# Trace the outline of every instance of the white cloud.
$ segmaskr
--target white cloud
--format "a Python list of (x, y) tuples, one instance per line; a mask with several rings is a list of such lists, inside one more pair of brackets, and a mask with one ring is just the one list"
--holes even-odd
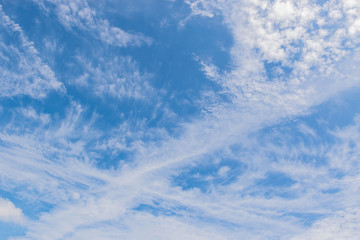
[(25, 220), (25, 216), (23, 215), (22, 210), (18, 208), (10, 201), (6, 199), (0, 198), (0, 221), (9, 222), (11, 223), (22, 224), (20, 225), (24, 224)]
[[(90, 122), (84, 122), (82, 118), (83, 108), (74, 102), (65, 119), (49, 129), (45, 127), (36, 129), (30, 133), (1, 132), (0, 161), (1, 184), (9, 190), (14, 186), (25, 186), (24, 195), (36, 190), (40, 200), (56, 204), (49, 213), (41, 213), (39, 219), (27, 224), (28, 231), (25, 239), (136, 239), (140, 238), (159, 239), (289, 239), (307, 230), (297, 213), (331, 215), (326, 219), (317, 221), (305, 236), (310, 237), (333, 226), (335, 237), (357, 237), (355, 229), (359, 213), (353, 212), (359, 201), (358, 146), (353, 142), (359, 142), (358, 123), (336, 132), (339, 143), (328, 146), (307, 146), (302, 140), (291, 145), (287, 133), (274, 132), (265, 143), (249, 135), (257, 133), (259, 129), (308, 112), (311, 107), (328, 100), (331, 96), (358, 84), (356, 38), (349, 38), (353, 31), (343, 32), (340, 27), (316, 29), (311, 27), (314, 23), (324, 24), (318, 13), (326, 10), (332, 13), (331, 22), (348, 13), (339, 4), (319, 6), (306, 1), (258, 1), (220, 1), (207, 3), (205, 10), (214, 6), (222, 10), (226, 21), (234, 33), (235, 43), (232, 54), (235, 65), (232, 71), (221, 74), (216, 66), (201, 61), (203, 71), (212, 79), (223, 87), (225, 92), (232, 97), (232, 103), (219, 103), (201, 117), (188, 123), (182, 123), (178, 135), (171, 137), (164, 134), (162, 141), (139, 144), (131, 162), (121, 164), (117, 170), (99, 169), (91, 162), (91, 156), (85, 148), (87, 141), (97, 141), (99, 135)], [(185, 190), (171, 178), (180, 175), (184, 169), (209, 160), (217, 151), (223, 156), (232, 156), (236, 162), (247, 165), (230, 184), (209, 184), (204, 191), (197, 187)], [(112, 64), (101, 66), (86, 65), (88, 74), (78, 79), (78, 83), (93, 89), (100, 84), (102, 93), (106, 92), (120, 97), (129, 94), (122, 88), (131, 78), (140, 76), (128, 58), (119, 58)], [(59, 14), (65, 25), (83, 27), (95, 20), (94, 13), (69, 3)], [(265, 61), (279, 61), (281, 67), (288, 66), (294, 68), (294, 73), (284, 74), (280, 79), (268, 79), (264, 73)], [(129, 148), (122, 136), (131, 136), (125, 123), (121, 129), (112, 133), (122, 135), (97, 144), (104, 149)], [(270, 172), (282, 174), (293, 181), (289, 186), (259, 186), (259, 181), (265, 181)], [(124, 82), (116, 67), (123, 61), (130, 63), (129, 77)], [(33, 108), (21, 111), (24, 117), (41, 120), (41, 116)], [(311, 138), (317, 139), (316, 132), (304, 125), (300, 125), (299, 131)], [(222, 166), (212, 173), (221, 176), (230, 175), (230, 167)], [(348, 177), (336, 178), (331, 174), (332, 169), (344, 171)], [(141, 204), (147, 204), (151, 208), (146, 213), (133, 210)], [(347, 40), (354, 50), (354, 54), (348, 54), (343, 44)], [(334, 187), (340, 192), (330, 196), (324, 191)], [(142, 90), (136, 91), (137, 87), (131, 87), (134, 91), (129, 96), (140, 96)], [(278, 14), (282, 8), (288, 9), (292, 14)], [(308, 156), (315, 161), (300, 161), (303, 155)], [(196, 9), (202, 6), (199, 1), (190, 6)], [(341, 222), (349, 224), (341, 234)], [(199, 10), (195, 14), (212, 16)], [(348, 2), (346, 6), (351, 10), (356, 8)], [(141, 85), (141, 77), (133, 81)], [(293, 57), (294, 53), (300, 53), (299, 59)], [(80, 16), (75, 18), (72, 11)], [(296, 45), (300, 41), (304, 46)]]
[(201, 0), (185, 0), (184, 2), (189, 5), (189, 6), (191, 10), (191, 14), (187, 17), (181, 21), (179, 23), (179, 27), (182, 28), (186, 25), (187, 22), (191, 20), (194, 16), (200, 16), (212, 18), (214, 15), (215, 8), (212, 8), (212, 3), (211, 1)]
[(55, 6), (56, 13), (60, 21), (66, 28), (70, 29), (74, 27), (91, 32), (95, 38), (99, 38), (104, 42), (108, 44), (121, 47), (132, 46), (139, 46), (143, 44), (151, 45), (152, 39), (137, 33), (135, 34), (128, 33), (117, 27), (110, 25), (109, 21), (98, 16), (95, 10), (91, 8), (86, 0), (34, 0), (34, 2), (38, 4), (46, 11), (50, 11), (47, 3), (51, 3), (51, 6)]
[[(202, 155), (222, 146), (228, 135), (215, 137), (223, 130), (215, 131), (202, 126), (205, 122), (200, 122), (196, 125), (189, 125), (187, 134), (180, 139), (172, 138), (160, 145), (156, 144), (146, 144), (138, 153), (137, 160), (115, 172), (108, 170), (99, 170), (90, 164), (86, 163), (86, 154), (76, 142), (68, 140), (74, 137), (72, 130), (83, 136), (79, 141), (80, 143), (91, 136), (79, 132), (78, 115), (70, 112), (68, 117), (60, 127), (43, 132), (39, 131), (21, 136), (2, 134), (1, 139), (3, 143), (0, 157), (5, 160), (1, 162), (1, 183), (8, 191), (14, 186), (23, 186), (30, 189), (18, 194), (28, 194), (38, 196), (39, 200), (57, 204), (56, 208), (49, 213), (43, 213), (39, 220), (28, 224), (28, 239), (38, 239), (51, 237), (57, 239), (67, 236), (85, 234), (100, 231), (98, 225), (104, 222), (121, 219), (131, 212), (131, 209), (142, 203), (152, 204), (154, 199), (159, 199), (166, 210), (177, 212), (176, 208), (180, 207), (179, 213), (188, 216), (184, 219), (180, 216), (178, 221), (169, 216), (165, 222), (174, 221), (181, 225), (183, 236), (187, 236), (191, 239), (196, 239), (193, 231), (198, 231), (200, 236), (208, 237), (206, 229), (213, 228), (207, 224), (196, 226), (180, 223), (187, 220), (195, 221), (198, 216), (223, 221), (228, 221), (234, 224), (244, 224), (251, 219), (258, 223), (251, 222), (248, 226), (255, 227), (260, 225), (273, 226), (280, 226), (283, 222), (274, 221), (251, 214), (246, 214), (246, 208), (234, 205), (231, 195), (227, 196), (222, 193), (204, 194), (197, 191), (179, 191), (178, 187), (172, 187), (168, 178), (177, 172), (178, 167), (190, 164)], [(144, 233), (149, 235), (148, 229), (157, 228), (151, 224), (155, 221), (160, 221), (159, 226), (160, 230), (164, 225), (161, 214), (158, 218), (153, 216), (142, 224)], [(226, 224), (221, 232), (217, 226), (211, 235), (222, 237), (225, 233), (230, 240), (233, 233), (227, 229)], [(121, 234), (129, 239), (137, 235), (140, 229), (136, 231), (127, 231)], [(171, 232), (155, 233), (154, 237), (168, 237)], [(181, 210), (181, 206), (192, 209), (193, 213), (187, 213)], [(247, 231), (235, 236), (255, 236)], [(128, 224), (132, 227), (136, 219)], [(124, 221), (119, 221), (121, 227)], [(75, 192), (78, 197), (73, 198)], [(28, 198), (28, 202), (35, 199)], [(101, 239), (103, 233), (99, 233)]]
[[(227, 120), (209, 119), (193, 122), (185, 126), (186, 132), (179, 138), (168, 138), (161, 144), (148, 143), (139, 149), (133, 162), (123, 165), (117, 171), (101, 170), (86, 162), (86, 151), (70, 138), (75, 135), (82, 136), (78, 141), (80, 143), (97, 137), (77, 128), (85, 124), (81, 120), (81, 107), (75, 104), (63, 123), (45, 133), (40, 131), (28, 135), (18, 136), (1, 134), (3, 145), (1, 152), (2, 183), (10, 190), (12, 185), (30, 186), (38, 191), (41, 200), (57, 204), (55, 208), (48, 213), (42, 213), (38, 221), (27, 224), (28, 231), (25, 239), (67, 238), (84, 239), (92, 234), (95, 239), (132, 239), (144, 235), (153, 238), (167, 239), (173, 231), (159, 231), (167, 227), (169, 222), (176, 225), (180, 230), (179, 236), (195, 239), (202, 237), (206, 239), (209, 235), (227, 239), (237, 239), (241, 238), (262, 239), (274, 238), (287, 239), (304, 231), (301, 221), (285, 214), (294, 212), (331, 214), (334, 208), (351, 207), (358, 200), (354, 196), (352, 201), (343, 201), (347, 193), (343, 191), (352, 183), (354, 179), (337, 182), (329, 174), (327, 168), (298, 162), (298, 155), (312, 151), (300, 145), (290, 147), (262, 146), (247, 137), (248, 133), (255, 131), (264, 120), (255, 118), (260, 115), (242, 115), (244, 121), (239, 125), (237, 112)], [(235, 143), (240, 144), (253, 143), (255, 148), (236, 159), (247, 165), (247, 170), (230, 185), (214, 186), (207, 192), (202, 192), (196, 189), (183, 190), (171, 182), (171, 176), (179, 174), (183, 168), (201, 162), (204, 155), (213, 154), (216, 149), (225, 149)], [(274, 193), (292, 193), (296, 198), (286, 198), (280, 196), (264, 197), (255, 182), (263, 178), (270, 170), (283, 172), (299, 183), (287, 188), (271, 188)], [(329, 200), (328, 196), (319, 193), (332, 185), (342, 187), (341, 194), (335, 195)], [(131, 210), (141, 204), (147, 204), (160, 212), (154, 215)], [(275, 152), (279, 159), (277, 164), (272, 164), (267, 155)], [(219, 173), (228, 172), (225, 167)], [(288, 140), (284, 134), (284, 142)], [(234, 232), (234, 226), (239, 230)], [(353, 191), (358, 187), (354, 186)]]
[[(278, 119), (305, 113), (310, 107), (315, 106), (329, 99), (333, 96), (352, 87), (359, 86), (360, 82), (357, 72), (359, 45), (360, 35), (351, 33), (349, 29), (353, 25), (355, 14), (358, 10), (358, 5), (344, 1), (329, 1), (321, 5), (311, 1), (304, 0), (295, 2), (282, 0), (272, 1), (260, 0), (252, 1), (209, 1), (205, 4), (200, 4), (201, 1), (192, 1), (188, 3), (193, 8), (194, 3), (197, 7), (192, 14), (198, 14), (197, 8), (201, 7), (205, 11), (212, 11), (223, 16), (225, 23), (233, 33), (234, 45), (231, 51), (232, 63), (232, 70), (222, 73), (213, 64), (201, 62), (206, 76), (223, 87), (225, 93), (229, 95), (234, 104), (230, 109), (241, 112), (245, 111), (252, 112), (262, 118), (265, 123), (272, 116)], [(345, 21), (338, 17), (328, 17), (332, 14), (339, 15), (344, 15)], [(218, 111), (217, 115), (227, 115), (226, 111)], [(265, 114), (255, 113), (256, 109), (260, 109)], [(217, 105), (218, 110), (222, 107)]]
[(360, 239), (360, 214), (359, 209), (347, 209), (344, 211), (338, 212), (332, 216), (321, 220), (315, 223), (309, 230), (302, 234), (298, 236), (291, 238), (291, 240), (300, 240), (304, 239), (313, 240), (324, 240), (353, 239)]
[[(225, 235), (220, 234), (215, 230), (205, 226), (200, 227), (197, 223), (185, 220), (181, 218), (173, 216), (159, 216), (157, 217), (147, 213), (141, 213), (133, 211), (125, 214), (117, 220), (113, 220), (111, 224), (104, 222), (96, 224), (96, 227), (82, 226), (71, 232), (66, 235), (66, 239), (104, 239), (108, 240), (113, 239), (170, 239), (192, 239), (196, 240), (207, 239), (228, 239)], [(61, 239), (63, 235), (57, 235), (57, 230), (54, 229), (53, 233), (43, 235), (39, 232), (29, 232), (26, 237), (17, 239), (35, 239), (44, 240), (50, 237), (53, 239)], [(50, 224), (58, 225), (56, 221)], [(39, 230), (45, 226), (39, 226)], [(64, 229), (62, 226), (58, 229)], [(71, 223), (67, 224), (70, 226)]]
[(228, 166), (223, 166), (225, 167), (221, 167), (218, 171), (218, 174), (221, 176), (226, 176), (226, 175), (230, 169)]
[[(295, 2), (280, 0), (270, 2), (265, 0), (253, 1), (209, 1), (203, 9), (216, 9), (222, 11), (225, 21), (233, 32), (235, 44), (232, 51), (233, 60), (237, 63), (239, 68), (244, 69), (249, 74), (262, 71), (263, 61), (274, 62), (279, 62), (281, 66), (293, 68), (296, 75), (303, 73), (308, 73), (312, 66), (324, 71), (331, 69), (332, 65), (348, 53), (345, 49), (350, 45), (355, 48), (354, 44), (359, 42), (359, 37), (356, 33), (358, 5), (346, 2), (330, 1), (322, 5), (305, 0)], [(329, 19), (328, 15), (333, 16), (343, 14), (347, 21)], [(300, 76), (285, 76), (291, 78)], [(198, 13), (195, 9), (193, 14)], [(251, 64), (246, 64), (248, 60)]]
[[(33, 42), (29, 41), (23, 32), (20, 26), (10, 19), (4, 12), (0, 4), (0, 29), (1, 33), (0, 42), (0, 82), (1, 86), (0, 93), (0, 97), (10, 97), (18, 95), (28, 95), (34, 98), (42, 98), (46, 96), (49, 91), (54, 90), (65, 91), (62, 83), (57, 80), (55, 74), (47, 64), (43, 62), (34, 46)], [(10, 42), (7, 38), (12, 38)]]
[(126, 98), (141, 99), (146, 99), (150, 95), (154, 94), (154, 90), (149, 83), (150, 74), (145, 73), (141, 73), (135, 61), (128, 57), (115, 57), (111, 59), (101, 60), (95, 62), (88, 62), (85, 58), (78, 57), (79, 62), (84, 69), (84, 74), (77, 78), (74, 83), (81, 87), (88, 87), (97, 95), (101, 97), (105, 97), (109, 96), (120, 99)]
[[(30, 202), (37, 201), (44, 201), (52, 203), (57, 203), (73, 199), (75, 195), (80, 194), (92, 184), (101, 184), (102, 173), (97, 170), (85, 152), (85, 144), (98, 136), (96, 132), (91, 127), (92, 121), (84, 123), (82, 119), (82, 108), (78, 105), (74, 103), (68, 111), (65, 118), (60, 121), (52, 121), (49, 127), (46, 117), (44, 123), (44, 117), (31, 108), (29, 111), (19, 111), (22, 116), (23, 122), (10, 122), (2, 130), (0, 134), (1, 143), (0, 148), (0, 157), (3, 161), (0, 161), (0, 183), (3, 190), (10, 191), (16, 186), (23, 186), (26, 190), (18, 194), (23, 194), (23, 198)], [(37, 124), (29, 127), (26, 123), (30, 120)], [(83, 186), (82, 191), (75, 186)], [(77, 173), (67, 171), (70, 169), (75, 170)], [(24, 131), (24, 129), (31, 129), (31, 131)], [(13, 125), (17, 125), (16, 129)]]

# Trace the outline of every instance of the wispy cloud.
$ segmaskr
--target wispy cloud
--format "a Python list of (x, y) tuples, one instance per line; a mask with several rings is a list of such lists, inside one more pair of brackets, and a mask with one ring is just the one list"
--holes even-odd
[[(18, 174), (11, 175), (12, 182), (25, 186), (30, 185), (42, 192), (40, 200), (57, 204), (53, 211), (41, 215), (40, 220), (27, 225), (28, 231), (26, 239), (45, 239), (50, 236), (56, 239), (64, 237), (84, 239), (92, 232), (94, 238), (119, 238), (132, 239), (142, 233), (133, 229), (134, 222), (142, 222), (144, 234), (153, 238), (169, 238), (171, 231), (150, 231), (150, 229), (163, 229), (170, 222), (179, 227), (179, 235), (190, 239), (207, 238), (210, 234), (221, 239), (235, 239), (241, 237), (265, 239), (271, 236), (286, 239), (304, 231), (302, 214), (314, 214), (315, 220), (320, 216), (331, 214), (333, 208), (352, 207), (357, 198), (338, 205), (346, 197), (349, 186), (353, 181), (347, 178), (337, 179), (327, 164), (321, 165), (318, 161), (306, 163), (299, 160), (304, 153), (317, 160), (329, 156), (329, 163), (339, 157), (330, 155), (335, 146), (312, 149), (300, 141), (293, 145), (261, 144), (257, 140), (246, 137), (254, 128), (240, 130), (231, 125), (218, 129), (219, 125), (211, 130), (202, 122), (188, 124), (186, 132), (181, 138), (167, 138), (166, 142), (141, 147), (141, 151), (137, 153), (136, 162), (120, 165), (119, 171), (99, 170), (93, 165), (86, 163), (86, 154), (81, 147), (74, 149), (78, 144), (65, 139), (70, 138), (79, 118), (76, 110), (72, 110), (59, 128), (47, 132), (48, 136), (63, 136), (65, 141), (73, 151), (69, 151), (42, 135), (34, 140), (29, 142), (29, 136), (9, 137), (2, 135), (2, 143), (22, 145), (18, 148), (8, 147), (1, 150), (5, 166), (14, 161), (17, 166), (32, 166), (24, 169), (17, 167)], [(187, 168), (197, 168), (198, 164), (205, 162), (215, 166), (216, 171), (207, 173), (211, 176), (220, 172), (222, 178), (231, 171), (221, 171), (227, 164), (224, 160), (231, 158), (244, 165), (243, 171), (236, 174), (235, 182), (222, 184), (211, 183), (211, 178), (200, 175), (200, 179), (205, 182), (205, 187), (182, 188), (180, 182), (174, 181), (173, 177), (178, 175)], [(268, 180), (269, 174), (277, 174), (283, 185), (279, 185)], [(333, 187), (339, 188), (329, 203), (328, 193)], [(288, 136), (285, 132), (275, 137), (282, 139), (282, 143), (289, 142)], [(314, 133), (308, 135), (303, 126), (299, 130), (313, 139)], [(80, 142), (87, 140), (86, 134), (77, 133), (83, 138)], [(2, 166), (4, 172), (16, 167)], [(242, 140), (231, 135), (245, 134)], [(58, 154), (57, 162), (53, 157), (47, 161), (47, 157)], [(342, 145), (346, 138), (340, 137), (338, 142)], [(35, 149), (43, 149), (34, 157)], [(269, 156), (277, 156), (277, 160), (273, 162)], [(338, 130), (339, 136), (348, 130)], [(2, 174), (3, 178), (10, 179), (10, 175)], [(27, 180), (21, 181), (20, 176)], [(234, 226), (240, 230), (234, 231)], [(59, 131), (66, 134), (57, 134)], [(47, 142), (54, 143), (49, 146)]]
[(360, 222), (359, 213), (359, 209), (347, 209), (344, 211), (338, 212), (333, 216), (320, 221), (314, 224), (311, 229), (306, 232), (290, 239), (294, 240), (307, 239), (311, 240), (340, 239), (356, 239), (360, 237), (359, 228), (359, 220)]
[[(203, 113), (187, 122), (177, 122), (174, 132), (146, 125), (143, 119), (116, 124), (107, 132), (96, 125), (97, 113), (91, 108), (92, 117), (86, 117), (86, 107), (75, 100), (71, 101), (63, 117), (41, 112), (41, 107), (18, 107), (11, 110), (14, 115), (0, 131), (0, 184), (3, 189), (28, 202), (42, 202), (50, 205), (49, 210), (39, 212), (25, 223), (26, 235), (15, 239), (242, 239), (321, 239), (331, 235), (340, 238), (357, 238), (358, 227), (360, 128), (359, 118), (355, 117), (349, 126), (331, 127), (320, 122), (314, 114), (316, 106), (349, 89), (359, 85), (358, 54), (357, 5), (350, 1), (329, 1), (320, 5), (309, 1), (265, 1), (185, 1), (194, 11), (186, 21), (190, 22), (195, 15), (206, 17), (222, 14), (225, 24), (233, 32), (234, 44), (231, 52), (232, 66), (227, 72), (214, 64), (198, 58), (203, 73), (222, 89), (206, 92), (214, 101), (204, 103)], [(77, 60), (84, 69), (74, 84), (89, 89), (102, 98), (108, 95), (120, 102), (125, 98), (143, 99), (147, 97), (156, 98), (155, 89), (148, 81), (147, 74), (141, 74), (134, 58), (121, 56), (111, 60), (105, 59), (88, 60), (80, 56)], [(76, 28), (100, 34), (109, 31), (110, 25), (93, 11), (85, 1), (36, 1), (46, 8), (54, 7), (60, 21), (68, 28)], [(120, 151), (132, 151), (129, 158), (119, 156), (112, 168), (98, 168), (96, 158), (105, 152), (118, 156)], [(118, 40), (110, 40), (110, 44), (120, 46), (141, 45), (132, 36), (121, 41), (122, 31)], [(315, 121), (313, 127), (303, 119)]]
[(78, 57), (79, 65), (83, 67), (84, 74), (75, 79), (73, 83), (82, 88), (89, 88), (96, 95), (103, 97), (109, 96), (118, 99), (130, 98), (139, 100), (148, 98), (149, 96), (154, 94), (154, 90), (149, 82), (150, 74), (144, 73), (141, 72), (136, 62), (129, 57), (116, 57), (109, 59), (107, 58), (103, 60), (99, 59), (96, 61), (88, 62), (85, 58)]
[(68, 0), (34, 0), (34, 2), (38, 4), (46, 11), (50, 11), (54, 7), (59, 20), (66, 28), (70, 29), (74, 27), (91, 33), (93, 37), (101, 39), (104, 42), (108, 44), (121, 47), (132, 46), (139, 46), (143, 44), (151, 44), (153, 40), (151, 38), (135, 32), (135, 34), (126, 32), (120, 28), (111, 25), (107, 19), (104, 19), (98, 16), (96, 10), (91, 8), (86, 0), (78, 0), (74, 1)]
[(42, 98), (46, 96), (49, 91), (54, 90), (65, 91), (62, 83), (57, 80), (55, 75), (51, 68), (47, 64), (43, 62), (38, 52), (35, 48), (33, 42), (29, 41), (19, 25), (12, 20), (4, 12), (0, 4), (0, 29), (1, 33), (0, 42), (0, 60), (1, 64), (0, 71), (0, 83), (2, 86), (0, 92), (0, 97), (11, 97), (19, 95), (28, 95), (34, 98)]

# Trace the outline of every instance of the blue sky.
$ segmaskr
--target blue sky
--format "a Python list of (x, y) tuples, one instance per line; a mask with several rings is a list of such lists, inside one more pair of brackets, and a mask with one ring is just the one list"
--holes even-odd
[(360, 4), (354, 0), (131, 0), (48, 0), (0, 1), (0, 240), (95, 239), (260, 239), (360, 239), (360, 233), (360, 114)]

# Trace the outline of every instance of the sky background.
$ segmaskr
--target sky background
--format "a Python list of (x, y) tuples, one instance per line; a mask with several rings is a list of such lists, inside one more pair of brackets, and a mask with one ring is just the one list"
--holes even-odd
[(0, 0), (0, 240), (65, 240), (200, 239), (302, 240), (360, 239), (360, 3), (355, 0), (108, 0)]

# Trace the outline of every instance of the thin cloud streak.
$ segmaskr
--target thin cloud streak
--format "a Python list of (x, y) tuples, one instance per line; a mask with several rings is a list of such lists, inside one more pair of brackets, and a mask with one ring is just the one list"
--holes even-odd
[(41, 7), (42, 7), (45, 13), (51, 11), (51, 7), (55, 7), (55, 11), (61, 23), (69, 30), (74, 27), (91, 32), (93, 36), (108, 44), (120, 47), (135, 46), (140, 46), (144, 44), (148, 45), (152, 44), (152, 38), (144, 36), (140, 34), (130, 34), (119, 28), (111, 25), (108, 20), (97, 16), (96, 10), (91, 8), (86, 0), (78, 0), (74, 1), (66, 0), (32, 0)]
[[(11, 97), (21, 95), (28, 95), (35, 98), (44, 98), (50, 90), (55, 90), (64, 92), (65, 88), (61, 82), (57, 80), (55, 75), (51, 68), (47, 64), (43, 62), (36, 49), (33, 42), (29, 41), (19, 25), (17, 24), (8, 16), (4, 12), (0, 4), (0, 30), (2, 34), (0, 41), (0, 62), (2, 63), (0, 69), (0, 83), (2, 86), (0, 92), (0, 97)], [(13, 38), (13, 43), (9, 43), (9, 38)]]

